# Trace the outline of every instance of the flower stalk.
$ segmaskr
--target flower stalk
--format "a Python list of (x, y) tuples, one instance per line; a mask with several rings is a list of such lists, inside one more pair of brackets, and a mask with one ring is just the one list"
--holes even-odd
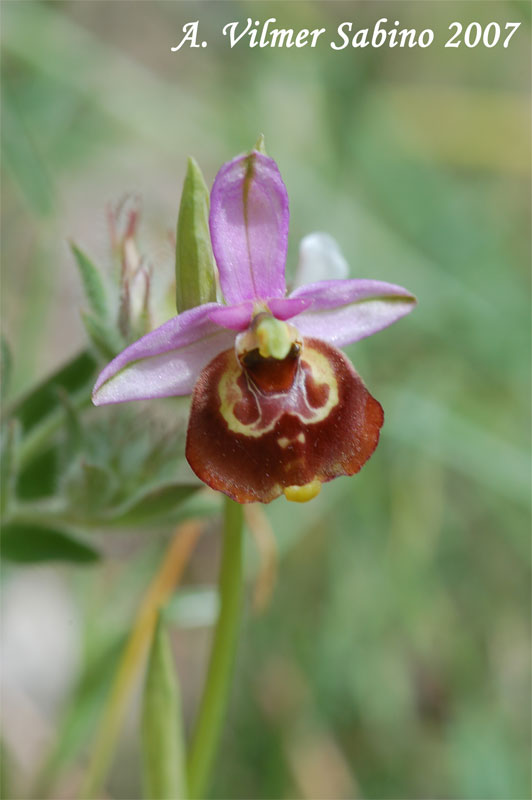
[(188, 761), (188, 787), (191, 800), (202, 798), (207, 790), (209, 778), (220, 736), (229, 694), (232, 670), (234, 662), (241, 614), (242, 596), (243, 511), (242, 506), (226, 497), (224, 512), (223, 548), (219, 579), (220, 611), (214, 634), (204, 690), (191, 742)]

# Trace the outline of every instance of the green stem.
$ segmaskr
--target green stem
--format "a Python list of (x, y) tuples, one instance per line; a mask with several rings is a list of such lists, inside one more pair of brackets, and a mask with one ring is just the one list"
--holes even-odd
[(242, 506), (226, 498), (224, 515), (223, 551), (219, 579), (220, 611), (214, 635), (205, 686), (191, 743), (188, 762), (188, 786), (191, 800), (203, 797), (206, 790), (218, 743), (227, 704), (240, 620), (242, 589), (242, 538), (243, 516)]

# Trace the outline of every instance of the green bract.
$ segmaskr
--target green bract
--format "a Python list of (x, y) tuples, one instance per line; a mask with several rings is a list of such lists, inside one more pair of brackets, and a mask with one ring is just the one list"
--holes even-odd
[(142, 718), (142, 742), (145, 795), (153, 800), (179, 800), (188, 796), (185, 787), (184, 746), (181, 722), (181, 711), (180, 694), (169, 637), (161, 618), (159, 618), (154, 635), (148, 665), (144, 692)]
[(216, 300), (216, 291), (215, 268), (210, 239), (208, 219), (209, 215), (209, 193), (199, 165), (193, 158), (189, 157), (183, 188), (177, 226), (176, 249), (176, 306), (179, 313), (199, 305)]

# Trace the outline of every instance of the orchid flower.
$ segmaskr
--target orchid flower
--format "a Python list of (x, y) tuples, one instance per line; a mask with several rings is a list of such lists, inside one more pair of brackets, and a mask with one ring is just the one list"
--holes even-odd
[[(193, 393), (185, 455), (194, 472), (204, 483), (241, 503), (256, 501), (267, 503), (283, 494), (290, 500), (303, 501), (315, 496), (325, 481), (358, 472), (377, 447), (384, 412), (339, 348), (382, 330), (411, 311), (416, 301), (410, 292), (399, 286), (374, 280), (349, 279), (321, 280), (297, 288), (286, 298), (285, 269), (289, 220), (288, 194), (275, 161), (256, 150), (222, 165), (212, 187), (209, 222), (212, 247), (226, 304), (211, 302), (186, 310), (126, 348), (99, 375), (92, 398), (96, 405)], [(313, 272), (317, 260), (334, 272), (342, 259), (332, 239), (320, 234), (308, 237), (299, 254), (303, 272)]]

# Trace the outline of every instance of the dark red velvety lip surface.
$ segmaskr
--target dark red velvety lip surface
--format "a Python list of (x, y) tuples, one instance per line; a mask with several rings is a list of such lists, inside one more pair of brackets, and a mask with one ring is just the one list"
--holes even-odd
[(375, 450), (384, 418), (382, 407), (370, 394), (349, 361), (339, 350), (317, 339), (304, 339), (301, 355), (290, 354), (283, 362), (267, 359), (245, 371), (232, 349), (220, 353), (202, 371), (194, 389), (187, 437), (186, 456), (194, 472), (207, 484), (241, 503), (257, 501), (267, 503), (279, 496), (288, 486), (303, 486), (314, 481), (326, 482), (340, 475), (352, 475), (359, 471)]

